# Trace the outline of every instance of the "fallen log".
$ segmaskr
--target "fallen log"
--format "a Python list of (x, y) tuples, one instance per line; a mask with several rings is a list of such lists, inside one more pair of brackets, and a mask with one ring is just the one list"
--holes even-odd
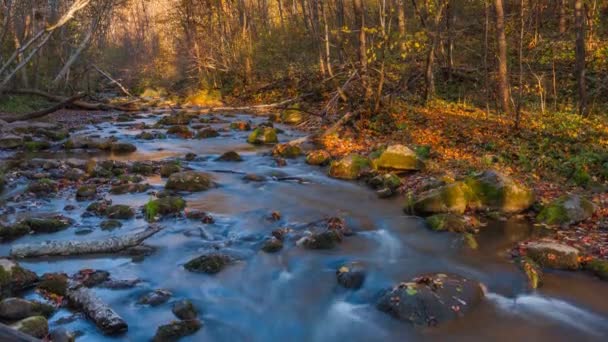
[(4, 324), (0, 323), (0, 341), (23, 342), (41, 342), (41, 340), (28, 335), (10, 327)]
[[(92, 110), (113, 110), (129, 112), (137, 111), (141, 110), (139, 108), (122, 106), (111, 105), (103, 103), (92, 103), (79, 100), (75, 100), (70, 104), (81, 109)], [(14, 89), (12, 90), (7, 90), (6, 92), (11, 94), (24, 95), (33, 95), (42, 97), (54, 102), (62, 102), (66, 100), (66, 98), (62, 96), (53, 95), (40, 90), (34, 89)]]
[(47, 115), (55, 112), (63, 108), (84, 96), (83, 94), (78, 94), (71, 97), (62, 102), (55, 105), (46, 109), (25, 114), (17, 116), (7, 117), (2, 120), (9, 123), (17, 121), (23, 121), (43, 117)]
[(38, 244), (19, 244), (15, 245), (11, 248), (10, 255), (16, 258), (29, 258), (53, 256), (64, 256), (94, 254), (99, 254), (118, 253), (128, 248), (138, 246), (145, 240), (160, 231), (162, 227), (158, 225), (152, 225), (142, 232), (116, 237), (111, 237), (104, 240), (76, 241), (49, 241)]
[(305, 94), (300, 96), (290, 99), (275, 103), (270, 104), (256, 105), (249, 106), (233, 107), (212, 107), (207, 109), (211, 112), (214, 111), (249, 111), (254, 110), (252, 111), (263, 109), (284, 107), (291, 103), (292, 103), (300, 99), (312, 95), (310, 94)]
[(69, 281), (66, 295), (69, 305), (77, 308), (83, 311), (97, 326), (105, 334), (112, 335), (122, 333), (128, 330), (128, 326), (124, 319), (121, 317), (104, 302), (94, 294), (92, 290), (77, 282), (73, 281)]

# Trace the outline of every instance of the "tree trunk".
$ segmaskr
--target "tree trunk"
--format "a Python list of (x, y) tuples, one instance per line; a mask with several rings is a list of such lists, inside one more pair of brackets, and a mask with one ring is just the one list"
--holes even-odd
[(578, 89), (578, 98), (579, 102), (578, 109), (579, 114), (583, 116), (587, 114), (587, 99), (585, 81), (585, 34), (584, 15), (583, 0), (575, 0), (575, 18), (576, 40), (576, 74)]
[(398, 27), (400, 46), (401, 53), (404, 53), (406, 50), (406, 43), (405, 39), (406, 33), (406, 20), (404, 4), (404, 0), (396, 0), (396, 9), (397, 13)]
[(503, 4), (503, 0), (495, 0), (496, 28), (497, 42), (498, 52), (497, 50), (498, 68), (498, 75), (497, 86), (498, 98), (501, 108), (504, 113), (509, 113), (509, 95), (508, 80), (507, 57), (507, 44), (505, 30), (505, 25)]
[(559, 31), (560, 35), (561, 35), (565, 34), (566, 30), (566, 10), (568, 2), (567, 0), (559, 0), (558, 4), (559, 8)]

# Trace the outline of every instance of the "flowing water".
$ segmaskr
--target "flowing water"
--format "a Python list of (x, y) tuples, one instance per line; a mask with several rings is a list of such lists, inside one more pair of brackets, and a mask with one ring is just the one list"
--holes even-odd
[[(143, 141), (134, 138), (140, 131), (131, 127), (138, 123), (153, 124), (159, 116), (151, 115), (129, 124), (119, 125), (107, 123), (89, 127), (79, 134), (112, 135), (138, 146), (137, 152), (124, 156), (80, 153), (74, 154), (47, 153), (34, 156), (45, 158), (75, 158), (114, 159), (127, 161), (173, 159), (192, 151), (203, 158), (183, 165), (213, 174), (220, 187), (208, 191), (186, 195), (188, 207), (206, 211), (216, 219), (214, 225), (181, 218), (170, 218), (160, 222), (166, 228), (145, 242), (159, 249), (139, 262), (126, 257), (59, 258), (23, 261), (22, 265), (38, 273), (63, 272), (70, 274), (84, 268), (108, 270), (114, 279), (142, 279), (135, 288), (122, 290), (92, 289), (129, 323), (128, 333), (114, 337), (103, 336), (86, 318), (68, 319), (73, 313), (63, 308), (50, 319), (51, 327), (60, 326), (83, 333), (78, 341), (147, 341), (154, 335), (157, 326), (174, 320), (170, 303), (180, 299), (191, 299), (198, 309), (205, 327), (182, 341), (325, 341), (342, 339), (352, 341), (451, 340), (483, 340), (504, 341), (521, 340), (582, 341), (605, 340), (608, 335), (608, 284), (579, 273), (557, 272), (546, 274), (544, 288), (532, 292), (527, 290), (525, 278), (509, 260), (505, 253), (517, 241), (530, 236), (533, 227), (519, 222), (495, 222), (486, 227), (477, 238), (479, 249), (471, 249), (459, 234), (435, 233), (426, 229), (421, 219), (404, 215), (401, 209), (402, 199), (381, 200), (364, 185), (327, 178), (325, 169), (305, 164), (303, 158), (292, 160), (284, 167), (277, 167), (267, 147), (255, 147), (246, 143), (247, 132), (224, 131), (220, 137), (201, 140), (174, 139)], [(456, 273), (480, 281), (487, 290), (485, 302), (467, 316), (436, 328), (417, 328), (394, 319), (375, 308), (374, 301), (379, 291), (425, 272), (445, 272)], [(61, 233), (25, 236), (13, 243), (26, 243), (52, 240), (98, 239), (146, 228), (143, 217), (125, 221), (122, 227), (110, 232), (99, 229), (99, 217), (81, 218), (88, 202), (75, 202), (73, 189), (50, 200), (27, 203), (7, 220), (25, 214), (59, 212), (68, 204), (77, 205), (77, 210), (63, 213), (78, 223)], [(332, 250), (318, 251), (287, 244), (279, 253), (269, 254), (260, 251), (261, 242), (275, 229), (305, 223), (333, 216), (343, 217), (356, 234)], [(181, 265), (206, 251), (218, 250), (238, 256), (239, 261), (215, 275), (189, 273)], [(336, 268), (351, 261), (360, 261), (368, 272), (364, 286), (356, 291), (341, 288), (336, 281)], [(154, 307), (139, 305), (136, 300), (145, 293), (158, 288), (169, 289), (174, 294), (170, 302)], [(140, 208), (152, 195), (142, 194), (107, 195), (113, 202)], [(238, 152), (245, 158), (241, 163), (215, 162), (214, 158), (231, 149)], [(266, 182), (247, 182), (242, 179), (245, 172), (270, 176)], [(163, 189), (164, 179), (154, 176), (147, 179), (155, 191)], [(286, 131), (278, 137), (283, 142), (297, 137), (300, 133), (281, 127)], [(261, 123), (262, 117), (224, 116), (228, 120), (250, 120)], [(278, 223), (267, 219), (272, 211), (280, 211), (282, 218)], [(88, 236), (74, 234), (87, 226), (93, 230)], [(0, 255), (7, 255), (11, 244), (1, 244)], [(9, 191), (14, 193), (24, 188), (17, 186)], [(226, 127), (225, 123), (212, 125), (217, 128)]]

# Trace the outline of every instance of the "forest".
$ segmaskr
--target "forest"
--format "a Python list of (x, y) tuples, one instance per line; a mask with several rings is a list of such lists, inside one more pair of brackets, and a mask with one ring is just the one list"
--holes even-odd
[(338, 340), (511, 339), (599, 340), (608, 335), (608, 304), (601, 298), (608, 281), (608, 0), (0, 0), (0, 341), (143, 341)]

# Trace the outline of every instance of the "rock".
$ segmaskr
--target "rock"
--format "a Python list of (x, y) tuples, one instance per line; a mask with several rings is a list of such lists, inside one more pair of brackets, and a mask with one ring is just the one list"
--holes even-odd
[(111, 201), (107, 200), (103, 200), (101, 201), (93, 202), (87, 206), (86, 210), (88, 213), (92, 213), (98, 216), (102, 216), (105, 215), (108, 209), (111, 205)]
[(33, 272), (23, 268), (16, 262), (5, 258), (0, 258), (0, 297), (6, 297), (23, 290), (32, 287), (38, 279), (37, 275)]
[(318, 166), (330, 164), (329, 163), (331, 159), (331, 155), (327, 151), (323, 150), (316, 150), (308, 153), (306, 157), (306, 163), (312, 165), (320, 165)]
[(168, 301), (172, 295), (172, 293), (165, 289), (157, 289), (143, 296), (138, 300), (138, 304), (148, 305), (152, 306), (156, 306), (164, 303)]
[(73, 224), (73, 220), (69, 218), (65, 217), (61, 215), (55, 215), (55, 216), (43, 218), (28, 218), (21, 221), (21, 224), (27, 225), (33, 232), (38, 233), (48, 233), (57, 232), (63, 230), (67, 228)]
[(234, 130), (243, 131), (247, 131), (251, 130), (251, 126), (249, 122), (241, 121), (235, 121), (230, 124), (230, 129)]
[(329, 171), (329, 175), (334, 178), (344, 179), (349, 180), (355, 180), (362, 176), (364, 172), (371, 170), (371, 165), (370, 161), (366, 158), (356, 154), (352, 154), (341, 159), (332, 162)]
[(243, 178), (244, 180), (252, 182), (262, 182), (267, 180), (267, 178), (265, 176), (251, 173), (250, 174), (246, 174)]
[(86, 185), (79, 187), (77, 191), (76, 196), (77, 201), (83, 201), (95, 199), (97, 195), (97, 186), (93, 185)]
[(103, 230), (113, 230), (122, 227), (122, 223), (118, 220), (112, 219), (108, 220), (105, 220), (100, 223), (100, 228)]
[(462, 316), (475, 308), (481, 301), (484, 295), (480, 284), (476, 282), (457, 275), (450, 275), (438, 273), (419, 276), (408, 282), (401, 283), (384, 293), (377, 303), (377, 308), (381, 311), (385, 312), (398, 319), (409, 322), (415, 325), (432, 327)]
[(76, 273), (73, 278), (87, 287), (93, 287), (101, 284), (109, 280), (110, 276), (109, 272), (103, 270), (83, 269)]
[(155, 173), (155, 169), (153, 165), (149, 163), (145, 162), (136, 162), (131, 165), (130, 172), (136, 174), (147, 176), (151, 175)]
[(44, 141), (27, 141), (23, 143), (23, 146), (25, 150), (31, 152), (35, 152), (49, 149), (51, 146), (50, 142)]
[(150, 185), (146, 183), (129, 183), (125, 184), (121, 184), (112, 186), (109, 193), (117, 195), (129, 193), (139, 193), (147, 191), (150, 187)]
[(186, 208), (185, 210), (185, 214), (186, 218), (196, 220), (200, 220), (206, 217), (207, 215), (207, 213), (201, 210), (195, 209)]
[(195, 333), (202, 327), (202, 323), (198, 320), (194, 319), (195, 320), (187, 320), (175, 321), (168, 324), (159, 326), (153, 339), (153, 342), (164, 342), (175, 341), (183, 337), (191, 335)]
[(272, 236), (265, 241), (262, 247), (262, 251), (269, 253), (275, 253), (279, 251), (283, 248), (283, 242), (277, 238), (273, 236)]
[(509, 177), (492, 170), (488, 170), (477, 176), (467, 179), (465, 182), (469, 189), (470, 197), (468, 203), (469, 208), (476, 210), (491, 211), (499, 211), (505, 213), (513, 213), (520, 212), (529, 208), (535, 202), (535, 195), (531, 190), (519, 184)]
[(190, 138), (194, 136), (194, 135), (187, 126), (183, 126), (179, 125), (180, 126), (172, 126), (167, 130), (167, 134), (170, 134), (177, 135), (183, 138)]
[(105, 213), (109, 219), (120, 219), (124, 220), (132, 218), (136, 215), (134, 211), (130, 206), (126, 205), (113, 205), (109, 207), (108, 207)]
[(543, 208), (537, 217), (537, 221), (552, 225), (569, 225), (583, 221), (591, 217), (595, 211), (595, 205), (589, 200), (576, 195), (566, 195), (554, 201), (543, 207)]
[(0, 302), (0, 318), (7, 320), (18, 320), (32, 316), (42, 316), (49, 317), (56, 309), (51, 305), (19, 298), (11, 297), (13, 298), (6, 298)]
[(86, 175), (85, 172), (77, 168), (72, 168), (70, 169), (65, 171), (64, 175), (63, 176), (64, 178), (69, 180), (76, 181), (83, 179)]
[(467, 207), (468, 200), (467, 197), (468, 188), (463, 182), (456, 182), (439, 188), (433, 189), (428, 192), (421, 195), (413, 204), (413, 211), (417, 214), (425, 216), (440, 213), (451, 212), (449, 213), (463, 214)]
[(205, 191), (215, 186), (210, 175), (206, 173), (194, 171), (186, 171), (173, 174), (169, 177), (166, 183), (165, 188), (169, 190), (194, 192)]
[(358, 263), (352, 263), (341, 267), (336, 271), (337, 280), (338, 284), (339, 284), (345, 288), (352, 289), (358, 289), (362, 287), (364, 281), (366, 276), (364, 270)]
[(181, 320), (189, 320), (196, 319), (198, 315), (197, 311), (191, 301), (187, 300), (182, 300), (173, 304), (172, 311), (176, 317), (177, 317)]
[(110, 151), (116, 153), (131, 153), (136, 151), (137, 149), (135, 145), (128, 143), (112, 143), (109, 148)]
[(298, 103), (290, 108), (283, 111), (280, 116), (281, 120), (284, 124), (295, 125), (299, 124), (304, 121), (304, 117), (303, 112), (302, 112)]
[(35, 194), (40, 197), (45, 197), (56, 193), (60, 189), (57, 183), (47, 178), (43, 178), (33, 182), (28, 185), (27, 191)]
[(144, 213), (146, 217), (150, 221), (163, 216), (179, 214), (186, 206), (186, 201), (180, 197), (174, 196), (168, 196), (149, 201), (144, 207)]
[(39, 338), (43, 338), (47, 336), (49, 332), (48, 322), (46, 318), (42, 316), (33, 316), (21, 320), (16, 323), (10, 326), (19, 331), (34, 337)]
[(206, 128), (201, 130), (196, 134), (196, 138), (199, 139), (205, 139), (217, 137), (220, 135), (215, 129), (211, 128)]
[(258, 127), (248, 136), (247, 142), (251, 144), (271, 144), (278, 143), (277, 133), (274, 128), (262, 127)]
[(136, 136), (137, 139), (146, 140), (162, 139), (166, 139), (166, 135), (161, 132), (153, 131), (152, 132), (148, 131), (145, 131)]
[(50, 340), (53, 342), (75, 342), (76, 338), (75, 334), (72, 333), (62, 328), (57, 328), (50, 332)]
[(37, 285), (37, 289), (45, 291), (56, 295), (65, 296), (67, 291), (68, 285), (68, 278), (66, 274), (60, 273), (46, 273), (41, 277), (40, 281)]
[(161, 167), (160, 172), (161, 177), (168, 177), (173, 174), (181, 171), (181, 167), (178, 164), (174, 163), (167, 163), (169, 164), (165, 164)]
[(23, 145), (23, 138), (19, 136), (12, 134), (1, 134), (0, 137), (0, 149), (14, 149), (19, 147)]
[(284, 158), (295, 158), (299, 157), (302, 153), (300, 146), (292, 144), (286, 143), (284, 144), (279, 144), (275, 146), (272, 152), (274, 156), (276, 156)]
[(233, 151), (230, 151), (226, 152), (216, 159), (217, 161), (230, 162), (240, 162), (244, 160), (242, 158), (237, 152)]
[(462, 216), (450, 213), (445, 213), (441, 214), (437, 214), (430, 216), (425, 219), (427, 224), (431, 230), (438, 231), (445, 231), (458, 233), (475, 232), (475, 227), (470, 223)]
[(187, 153), (184, 158), (185, 158), (186, 161), (193, 161), (197, 156), (196, 154), (192, 153)]
[(298, 243), (309, 249), (331, 249), (335, 247), (339, 243), (342, 241), (343, 237), (338, 231), (328, 230), (320, 233), (314, 233), (301, 239)]
[(158, 122), (161, 125), (187, 125), (192, 121), (193, 117), (193, 116), (186, 113), (176, 113), (178, 114), (166, 116), (160, 119)]
[(17, 223), (9, 226), (0, 226), (0, 237), (4, 241), (9, 241), (31, 233), (31, 228), (27, 225), (21, 223)]
[(188, 271), (195, 272), (200, 272), (204, 273), (213, 274), (220, 272), (223, 268), (232, 262), (232, 258), (224, 254), (216, 253), (212, 253), (203, 255), (193, 259), (186, 263), (184, 266)]
[(584, 268), (589, 271), (602, 280), (608, 280), (608, 260), (597, 259), (593, 259), (585, 263)]
[(542, 270), (536, 262), (528, 257), (524, 257), (517, 260), (517, 264), (524, 273), (528, 281), (528, 284), (531, 289), (536, 289), (542, 286), (543, 276)]
[(578, 258), (580, 252), (576, 248), (563, 244), (556, 240), (548, 239), (543, 239), (530, 242), (523, 246), (526, 250), (526, 254), (529, 258), (537, 263), (542, 267), (557, 269), (573, 270), (577, 270), (580, 266)]
[(373, 159), (372, 162), (375, 168), (400, 171), (413, 171), (420, 170), (423, 166), (422, 161), (418, 159), (416, 153), (404, 145), (397, 144), (388, 146), (380, 155), (377, 159)]

